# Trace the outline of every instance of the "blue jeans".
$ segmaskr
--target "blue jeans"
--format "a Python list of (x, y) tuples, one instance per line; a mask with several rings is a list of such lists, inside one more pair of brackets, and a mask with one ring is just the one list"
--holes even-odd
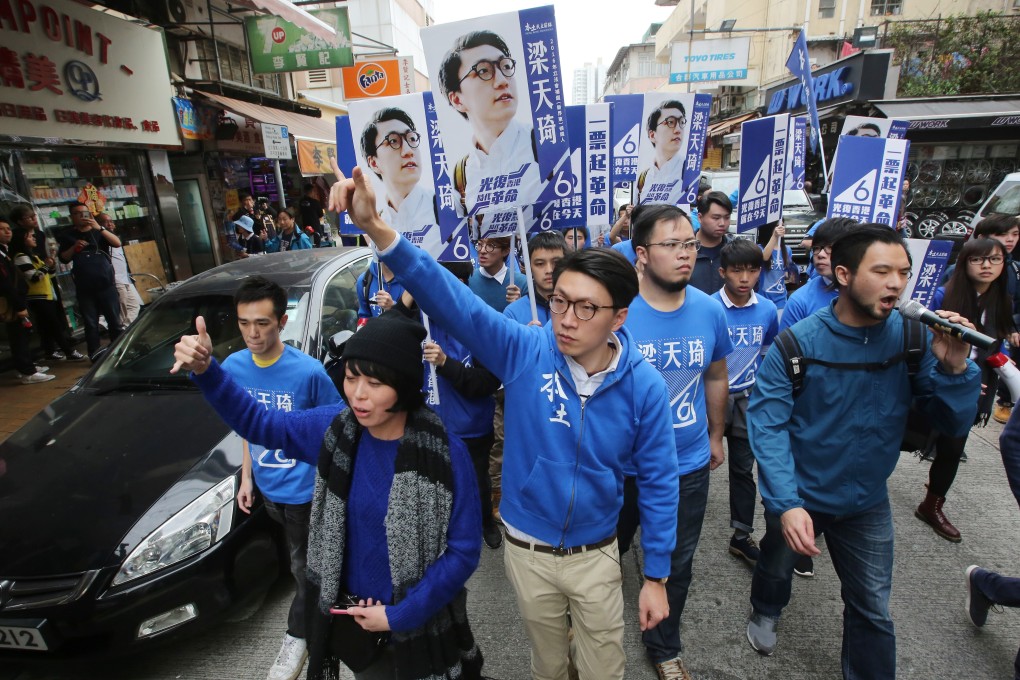
[[(680, 625), (692, 577), (692, 567), (693, 557), (699, 540), (707, 503), (710, 471), (707, 463), (703, 468), (679, 477), (679, 498), (676, 547), (671, 555), (671, 571), (666, 587), (670, 612), (668, 617), (660, 622), (656, 627), (643, 633), (642, 637), (649, 659), (654, 663), (660, 663), (677, 657), (681, 654)], [(637, 488), (635, 479), (628, 476), (625, 480), (624, 493), (624, 507), (618, 527), (618, 538), (622, 541), (625, 537), (628, 547), (637, 527)]]
[[(896, 651), (894, 626), (889, 611), (889, 600), (892, 578), (894, 534), (890, 505), (887, 499), (873, 507), (850, 515), (836, 516), (810, 511), (816, 536), (824, 533), (834, 568), (841, 582), (841, 595), (844, 602), (842, 650), (841, 654), (843, 677), (848, 680), (895, 678)], [(766, 532), (761, 544), (761, 553), (752, 579), (751, 604), (757, 613), (778, 618), (790, 599), (793, 569), (799, 555), (789, 548), (783, 536), (780, 517), (766, 511)]]

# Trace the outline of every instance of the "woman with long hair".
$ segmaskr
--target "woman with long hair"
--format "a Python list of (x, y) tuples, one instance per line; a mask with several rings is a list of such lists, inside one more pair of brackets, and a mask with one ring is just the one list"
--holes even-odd
[[(1008, 254), (1001, 242), (990, 238), (969, 240), (960, 251), (955, 270), (946, 285), (937, 289), (932, 308), (953, 311), (973, 320), (978, 330), (1001, 341), (1015, 342), (1017, 330), (1012, 318), (1012, 300), (1009, 294), (1005, 264)], [(931, 526), (938, 535), (952, 542), (960, 542), (961, 534), (945, 515), (943, 509), (947, 494), (956, 476), (968, 437), (951, 437), (937, 432), (934, 441), (934, 458), (930, 467), (927, 495), (914, 513), (917, 517)], [(985, 364), (985, 359), (1000, 350), (998, 346), (985, 351), (974, 347), (971, 357), (982, 369), (982, 383), (985, 387), (980, 396), (975, 424), (986, 424), (992, 409), (998, 380), (997, 374)]]
[(197, 335), (183, 337), (175, 349), (175, 371), (189, 368), (206, 398), (231, 428), (244, 438), (270, 448), (281, 448), (318, 466), (309, 525), (307, 560), (309, 680), (337, 679), (344, 654), (341, 630), (353, 620), (362, 630), (381, 635), (380, 653), (354, 676), (360, 680), (410, 680), (415, 677), (480, 679), (482, 658), (467, 621), (465, 583), (478, 565), (482, 546), (478, 493), (472, 463), (463, 442), (447, 433), (439, 418), (424, 404), (422, 350), (425, 327), (392, 311), (370, 320), (347, 342), (342, 354), (344, 403), (302, 411), (266, 410), (231, 379), (211, 356), (212, 348), (202, 317), (196, 318)]
[(82, 361), (86, 357), (75, 349), (63, 318), (64, 310), (58, 298), (54, 280), (55, 264), (51, 259), (49, 263), (41, 259), (37, 253), (36, 231), (19, 227), (14, 230), (10, 248), (14, 262), (27, 286), (27, 302), (30, 315), (39, 334), (45, 355), (48, 360)]

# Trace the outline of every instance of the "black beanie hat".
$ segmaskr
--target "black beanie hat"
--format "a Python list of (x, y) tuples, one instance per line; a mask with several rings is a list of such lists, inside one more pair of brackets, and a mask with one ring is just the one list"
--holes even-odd
[(426, 330), (421, 324), (406, 317), (396, 310), (389, 310), (378, 317), (372, 318), (346, 342), (342, 357), (345, 362), (353, 359), (365, 360), (388, 368), (402, 376), (420, 383), (423, 378), (423, 357), (422, 344), (426, 337)]

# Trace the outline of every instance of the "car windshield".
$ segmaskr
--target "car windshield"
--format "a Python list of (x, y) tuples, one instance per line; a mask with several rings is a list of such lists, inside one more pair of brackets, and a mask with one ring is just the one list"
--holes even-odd
[(1001, 213), (1011, 215), (1016, 215), (1020, 214), (1020, 183), (1009, 186), (1003, 186), (998, 189), (996, 193), (981, 212), (981, 215), (984, 216), (995, 213)]
[[(200, 315), (204, 317), (213, 346), (213, 354), (220, 362), (232, 353), (245, 348), (238, 326), (232, 293), (206, 293), (189, 296), (176, 296), (162, 300), (144, 313), (128, 330), (124, 337), (104, 359), (86, 386), (103, 391), (123, 389), (190, 389), (192, 385), (186, 375), (171, 375), (174, 347), (182, 335), (195, 333), (194, 319)], [(308, 287), (291, 287), (288, 291), (288, 323), (281, 337), (283, 341), (300, 349), (309, 296)]]
[(792, 189), (784, 191), (783, 205), (784, 209), (794, 208), (813, 209), (813, 206), (806, 192), (800, 189)]

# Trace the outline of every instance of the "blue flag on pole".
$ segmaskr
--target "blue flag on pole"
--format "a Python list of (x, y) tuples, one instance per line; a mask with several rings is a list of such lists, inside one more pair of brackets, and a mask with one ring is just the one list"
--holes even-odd
[(803, 98), (806, 102), (811, 121), (812, 131), (810, 140), (812, 151), (818, 153), (818, 138), (820, 134), (820, 128), (817, 105), (814, 93), (814, 86), (805, 34), (802, 29), (797, 39), (786, 64), (789, 71), (801, 81), (803, 89)]

